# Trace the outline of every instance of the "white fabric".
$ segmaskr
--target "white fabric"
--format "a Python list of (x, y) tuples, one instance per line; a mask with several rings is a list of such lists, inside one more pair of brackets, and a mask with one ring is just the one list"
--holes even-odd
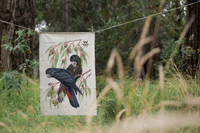
[[(40, 93), (41, 111), (41, 115), (88, 115), (89, 110), (95, 110), (92, 115), (96, 115), (96, 87), (95, 66), (95, 34), (93, 33), (88, 32), (80, 33), (54, 33), (42, 32), (44, 33), (40, 33), (39, 39), (40, 39), (39, 59), (40, 63)], [(51, 108), (49, 103), (50, 97), (47, 97), (47, 101), (45, 101), (46, 94), (45, 91), (49, 88), (48, 83), (53, 82), (51, 83), (55, 83), (59, 81), (53, 78), (48, 78), (45, 73), (45, 72), (47, 68), (51, 68), (50, 59), (48, 59), (49, 53), (49, 52), (45, 53), (48, 48), (53, 45), (57, 45), (61, 42), (66, 42), (76, 40), (81, 38), (80, 45), (88, 55), (89, 57), (90, 58), (86, 57), (87, 61), (87, 65), (83, 65), (82, 67), (83, 71), (82, 73), (84, 73), (89, 70), (91, 69), (92, 70), (83, 77), (85, 77), (91, 73), (91, 74), (87, 79), (87, 84), (88, 86), (91, 90), (91, 96), (87, 95), (87, 97), (84, 93), (84, 97), (81, 101), (80, 98), (78, 94), (76, 96), (78, 100), (80, 107), (76, 108), (74, 108), (70, 105), (67, 95), (65, 98), (63, 102), (59, 104), (59, 108), (58, 108), (52, 104), (51, 103)], [(67, 64), (65, 69), (70, 65), (70, 61), (69, 57), (77, 53), (74, 51), (68, 55), (67, 59)], [(56, 68), (63, 68), (59, 66), (62, 62), (62, 59), (59, 58)], [(59, 85), (57, 85), (56, 88), (59, 88)], [(75, 46), (77, 42), (74, 42)], [(78, 86), (79, 81), (76, 85)], [(82, 45), (84, 44), (84, 41), (86, 45)]]

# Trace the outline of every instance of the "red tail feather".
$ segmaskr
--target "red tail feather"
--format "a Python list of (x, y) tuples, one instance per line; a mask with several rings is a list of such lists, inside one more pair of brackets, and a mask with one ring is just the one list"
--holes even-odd
[(68, 91), (67, 90), (67, 94), (71, 101), (72, 101), (70, 92)]

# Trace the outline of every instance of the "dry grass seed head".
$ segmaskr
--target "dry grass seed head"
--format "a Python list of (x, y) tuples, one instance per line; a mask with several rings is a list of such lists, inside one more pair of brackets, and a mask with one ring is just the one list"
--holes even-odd
[(110, 128), (110, 132), (117, 132), (115, 131), (122, 132), (130, 133), (137, 132), (145, 132), (148, 130), (149, 132), (168, 131), (172, 131), (177, 129), (178, 128), (191, 126), (195, 126), (200, 123), (200, 121), (199, 117), (200, 117), (199, 113), (186, 114), (182, 114), (170, 113), (170, 115), (168, 114), (160, 114), (146, 117), (136, 118), (128, 121), (128, 124), (125, 119), (120, 126), (117, 126), (118, 128), (113, 131), (113, 128), (116, 127), (116, 125), (112, 125), (114, 126)]
[(113, 49), (110, 56), (107, 64), (106, 73), (109, 74), (110, 73), (112, 68), (113, 68), (115, 62), (115, 58), (116, 59), (118, 71), (117, 70), (118, 74), (119, 79), (121, 79), (121, 81), (124, 77), (124, 68), (121, 56), (120, 55), (117, 50), (118, 49)]

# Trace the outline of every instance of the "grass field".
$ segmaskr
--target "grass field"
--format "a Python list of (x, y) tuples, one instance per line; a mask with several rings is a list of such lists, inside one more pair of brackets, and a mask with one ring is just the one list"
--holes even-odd
[[(39, 82), (28, 78), (28, 82), (24, 81), (21, 85), (22, 89), (18, 91), (11, 89), (0, 94), (0, 132), (42, 132), (117, 132), (115, 131), (124, 132), (189, 132), (200, 132), (200, 89), (199, 85), (190, 79), (185, 80), (178, 72), (174, 74), (171, 74), (170, 78), (165, 78), (163, 86), (161, 81), (157, 80), (152, 81), (148, 80), (144, 80), (140, 83), (136, 82), (131, 78), (127, 77), (123, 80), (117, 80), (116, 82), (121, 91), (118, 93), (113, 89), (109, 90), (102, 98), (97, 107), (97, 116), (92, 117), (82, 116), (41, 116), (40, 111), (40, 93)], [(99, 95), (98, 99), (106, 88), (108, 80), (105, 76), (99, 76), (97, 79), (97, 92)], [(1, 81), (0, 88), (2, 88), (5, 81)], [(91, 120), (91, 123), (87, 122)]]

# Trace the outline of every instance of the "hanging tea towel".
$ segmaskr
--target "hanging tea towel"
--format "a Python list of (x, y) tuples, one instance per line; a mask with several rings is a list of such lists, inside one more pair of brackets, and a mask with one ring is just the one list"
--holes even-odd
[(96, 88), (95, 65), (95, 34), (90, 32), (78, 33), (56, 33), (42, 32), (39, 37), (40, 41), (39, 60), (40, 58), (40, 93), (41, 111), (41, 115), (87, 115), (92, 112), (92, 115), (96, 115)]

